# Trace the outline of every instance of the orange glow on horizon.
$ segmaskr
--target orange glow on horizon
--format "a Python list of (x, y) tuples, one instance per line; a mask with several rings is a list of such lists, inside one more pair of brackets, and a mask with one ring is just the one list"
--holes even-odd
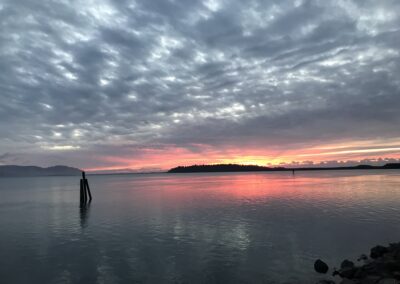
[(269, 166), (282, 166), (291, 164), (295, 161), (297, 165), (316, 163), (333, 160), (340, 161), (362, 161), (363, 159), (392, 158), (400, 159), (400, 141), (390, 141), (386, 142), (378, 141), (342, 143), (297, 148), (284, 150), (272, 148), (268, 149), (255, 146), (253, 147), (227, 147), (222, 149), (205, 145), (195, 145), (195, 150), (188, 148), (173, 146), (161, 148), (147, 148), (141, 149), (140, 154), (125, 157), (115, 156), (108, 156), (100, 158), (104, 162), (104, 166), (86, 168), (87, 171), (111, 171), (124, 170), (147, 171), (167, 170), (177, 166), (187, 166), (197, 164), (227, 164), (231, 163), (235, 164)]

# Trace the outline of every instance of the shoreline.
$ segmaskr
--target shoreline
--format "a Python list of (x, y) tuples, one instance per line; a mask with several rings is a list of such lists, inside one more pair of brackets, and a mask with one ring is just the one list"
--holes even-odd
[(167, 173), (195, 173), (218, 172), (284, 172), (284, 171), (293, 173), (300, 171), (318, 171), (341, 170), (387, 170), (400, 169), (400, 163), (389, 163), (382, 166), (362, 165), (353, 166), (345, 167), (301, 167), (297, 168), (273, 167), (268, 167), (253, 165), (226, 164), (206, 165), (202, 165), (180, 166), (173, 168), (167, 171)]
[[(343, 260), (340, 265), (340, 269), (333, 268), (332, 277), (340, 276), (341, 280), (340, 284), (400, 284), (400, 242), (397, 243), (391, 243), (387, 246), (377, 245), (370, 249), (370, 253), (369, 256), (362, 254), (357, 260), (360, 264), (355, 264), (354, 262), (347, 259)], [(329, 270), (329, 266), (321, 260), (317, 259), (314, 264), (315, 271), (322, 274), (326, 274)], [(330, 279), (322, 279), (315, 283), (318, 284), (333, 284), (338, 283)]]

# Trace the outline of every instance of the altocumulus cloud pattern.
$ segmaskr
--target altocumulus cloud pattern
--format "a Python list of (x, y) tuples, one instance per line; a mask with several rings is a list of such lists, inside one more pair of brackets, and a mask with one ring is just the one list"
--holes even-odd
[[(344, 143), (345, 151), (327, 150), (348, 155), (398, 155), (400, 147), (400, 1), (255, 1), (197, 1), (159, 0), (117, 1), (95, 0), (58, 1), (2, 0), (0, 6), (0, 163), (30, 164), (67, 163), (83, 167), (127, 167), (134, 164), (146, 167), (164, 167), (158, 157), (171, 158), (165, 153), (171, 153), (189, 163), (206, 154), (210, 157), (233, 157), (239, 149), (272, 158), (294, 151), (335, 143)], [(347, 141), (360, 141), (355, 147)], [(307, 154), (296, 159), (308, 159)]]

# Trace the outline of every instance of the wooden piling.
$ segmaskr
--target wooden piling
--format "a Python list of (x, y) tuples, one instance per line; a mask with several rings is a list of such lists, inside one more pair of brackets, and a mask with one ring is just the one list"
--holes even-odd
[(83, 184), (84, 198), (84, 202), (86, 203), (88, 199), (87, 192), (85, 184), (86, 183), (86, 179), (83, 180)]
[(80, 199), (81, 203), (86, 203), (89, 199), (89, 203), (92, 199), (92, 197), (88, 181), (86, 178), (85, 173), (86, 172), (82, 171), (82, 178), (80, 181)]
[(81, 179), (80, 182), (80, 202), (82, 203), (86, 202), (84, 200), (84, 186), (83, 179)]
[(86, 187), (89, 197), (89, 201), (93, 200), (92, 199), (92, 197), (88, 181), (86, 178), (85, 183)]

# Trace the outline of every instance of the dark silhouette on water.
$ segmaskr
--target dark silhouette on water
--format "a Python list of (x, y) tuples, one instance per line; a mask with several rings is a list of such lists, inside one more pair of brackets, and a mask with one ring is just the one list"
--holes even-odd
[(88, 181), (86, 178), (85, 173), (86, 172), (82, 171), (82, 178), (80, 181), (80, 202), (81, 204), (85, 204), (89, 201), (90, 203), (92, 199), (92, 197)]
[(203, 165), (181, 166), (176, 167), (169, 170), (168, 173), (189, 173), (212, 172), (250, 172), (257, 171), (255, 172), (266, 171), (290, 171), (294, 174), (295, 171), (304, 171), (327, 170), (362, 170), (385, 169), (400, 169), (400, 163), (389, 163), (382, 166), (360, 165), (356, 166), (342, 167), (312, 167), (296, 168), (274, 167), (269, 167), (253, 165), (224, 164), (208, 165)]

